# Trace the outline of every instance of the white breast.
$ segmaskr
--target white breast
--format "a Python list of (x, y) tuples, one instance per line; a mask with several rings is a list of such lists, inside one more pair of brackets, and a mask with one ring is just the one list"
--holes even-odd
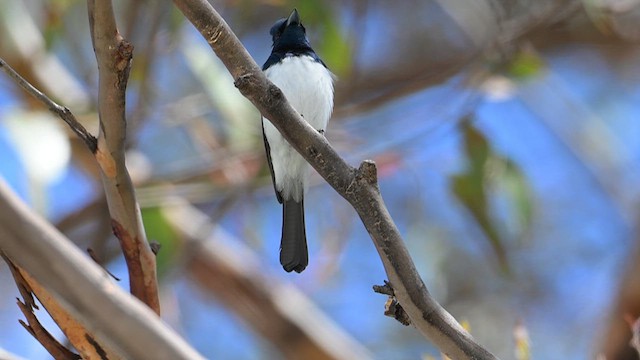
[[(266, 76), (277, 86), (281, 89), (289, 102), (303, 117), (307, 122), (317, 130), (325, 131), (333, 108), (333, 76), (324, 66), (309, 56), (291, 56), (286, 58), (281, 62), (272, 66), (265, 71)], [(264, 130), (271, 149), (271, 157), (275, 175), (277, 189), (282, 192), (285, 199), (301, 200), (306, 184), (307, 165), (305, 161), (282, 137), (277, 129), (268, 121), (263, 119)]]

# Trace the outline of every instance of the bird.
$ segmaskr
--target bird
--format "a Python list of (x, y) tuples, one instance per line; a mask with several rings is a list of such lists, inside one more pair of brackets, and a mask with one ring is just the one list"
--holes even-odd
[[(306, 35), (306, 30), (301, 21), (298, 11), (294, 9), (288, 17), (278, 20), (269, 31), (273, 41), (271, 54), (262, 67), (266, 77), (280, 89), (292, 107), (313, 127), (323, 135), (333, 110), (334, 90), (333, 82), (335, 77), (312, 48)], [(264, 141), (268, 164), (277, 199), (282, 205), (282, 231), (280, 247), (280, 263), (286, 272), (301, 272), (308, 266), (308, 252), (305, 228), (304, 207), (304, 195), (308, 182), (308, 164), (269, 121), (263, 117), (262, 124)]]

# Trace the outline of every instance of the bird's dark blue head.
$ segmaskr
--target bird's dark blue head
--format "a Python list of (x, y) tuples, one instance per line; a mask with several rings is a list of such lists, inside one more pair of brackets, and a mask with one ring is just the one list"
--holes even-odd
[(284, 18), (277, 21), (272, 27), (270, 31), (273, 41), (273, 52), (289, 52), (300, 53), (309, 51), (313, 51), (306, 36), (306, 31), (300, 20), (299, 14), (295, 8), (288, 18)]

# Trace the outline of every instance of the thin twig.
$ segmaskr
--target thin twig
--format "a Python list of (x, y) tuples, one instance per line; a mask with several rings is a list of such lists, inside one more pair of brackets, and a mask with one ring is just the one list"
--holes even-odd
[(18, 268), (5, 254), (0, 251), (0, 255), (4, 260), (8, 266), (21, 295), (23, 299), (21, 301), (17, 298), (17, 304), (27, 321), (19, 320), (19, 322), (55, 359), (68, 360), (74, 360), (81, 359), (79, 355), (72, 352), (53, 337), (41, 324), (34, 313), (33, 310), (38, 308), (34, 301), (33, 292), (28, 283), (21, 274)]
[(93, 261), (104, 269), (113, 279), (117, 281), (121, 281), (121, 279), (116, 276), (111, 272), (103, 266), (103, 262), (100, 260), (95, 252), (92, 248), (87, 248), (87, 252), (90, 257)]
[(385, 310), (384, 315), (394, 318), (402, 324), (406, 326), (410, 325), (411, 321), (408, 315), (404, 310), (400, 304), (395, 296), (394, 290), (389, 282), (385, 280), (383, 285), (374, 285), (373, 288), (374, 292), (386, 295), (388, 295), (388, 299), (385, 304)]
[(52, 100), (22, 77), (1, 58), (0, 59), (0, 67), (11, 79), (28, 93), (44, 104), (48, 109), (65, 121), (76, 135), (82, 139), (92, 153), (95, 153), (97, 148), (97, 139), (90, 133), (83, 126), (75, 117), (68, 108), (58, 104)]

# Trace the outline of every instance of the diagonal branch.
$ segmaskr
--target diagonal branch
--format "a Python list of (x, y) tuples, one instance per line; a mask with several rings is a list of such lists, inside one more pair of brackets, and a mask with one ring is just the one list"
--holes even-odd
[(77, 120), (67, 107), (59, 105), (33, 86), (12, 68), (0, 57), (0, 69), (4, 71), (9, 76), (21, 87), (28, 93), (48, 107), (48, 109), (56, 114), (64, 121), (68, 124), (71, 129), (80, 139), (84, 141), (87, 146), (92, 153), (96, 153), (97, 143), (97, 139), (85, 129), (83, 125)]
[[(20, 280), (26, 284), (32, 294), (36, 296), (40, 302), (65, 335), (69, 342), (78, 352), (80, 356), (76, 355), (75, 359), (101, 359), (118, 360), (122, 358), (113, 350), (95, 339), (93, 334), (89, 332), (83, 324), (66, 311), (59, 301), (26, 271), (11, 262), (7, 259), (4, 260), (17, 272)], [(54, 358), (58, 359), (58, 357), (54, 355)]]
[(6, 183), (0, 177), (0, 248), (14, 263), (27, 272), (50, 293), (53, 298), (75, 319), (82, 323), (91, 334), (95, 335), (95, 341), (111, 349), (115, 349), (125, 359), (184, 360), (198, 360), (203, 358), (146, 306), (114, 284), (109, 275), (44, 219), (35, 213), (11, 191)]
[(7, 264), (22, 297), (22, 301), (17, 299), (18, 306), (28, 322), (20, 320), (20, 324), (56, 359), (65, 360), (75, 360), (80, 359), (80, 356), (72, 352), (54, 338), (41, 324), (34, 313), (33, 310), (38, 308), (33, 297), (34, 293), (28, 281), (23, 276), (19, 268), (7, 257), (0, 250), (0, 255)]
[(99, 70), (99, 106), (100, 128), (96, 158), (100, 166), (103, 183), (112, 220), (112, 228), (122, 247), (129, 273), (131, 293), (145, 303), (159, 315), (160, 309), (158, 294), (156, 268), (156, 259), (147, 241), (133, 187), (125, 162), (126, 119), (125, 114), (125, 96), (132, 56), (133, 46), (120, 35), (117, 29), (111, 0), (88, 0), (88, 10), (91, 36)]
[(175, 4), (199, 31), (233, 76), (237, 89), (255, 105), (262, 115), (271, 121), (293, 147), (308, 161), (329, 184), (354, 207), (375, 244), (396, 297), (419, 331), (449, 356), (456, 359), (496, 359), (493, 355), (481, 346), (432, 298), (414, 265), (397, 228), (391, 218), (379, 192), (376, 165), (371, 161), (364, 161), (357, 170), (347, 164), (321, 135), (305, 122), (288, 103), (281, 91), (268, 80), (226, 23), (206, 0), (174, 0)]

